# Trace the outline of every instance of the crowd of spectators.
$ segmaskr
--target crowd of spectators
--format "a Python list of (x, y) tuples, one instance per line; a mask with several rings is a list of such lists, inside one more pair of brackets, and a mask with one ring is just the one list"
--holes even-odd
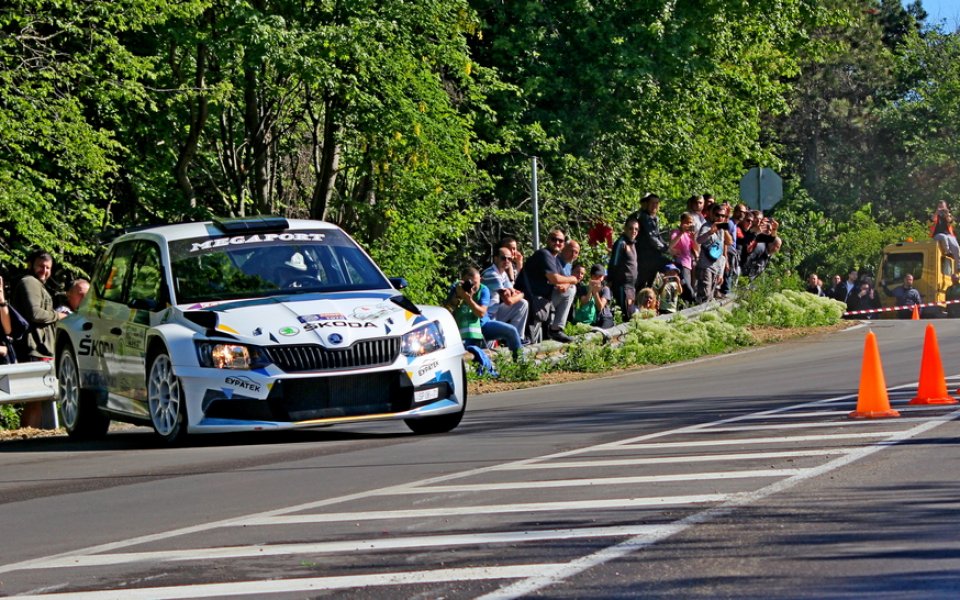
[[(89, 289), (89, 282), (84, 279), (76, 279), (67, 286), (64, 293), (53, 296), (47, 287), (53, 271), (53, 258), (48, 252), (36, 251), (27, 258), (28, 270), (13, 286), (9, 296), (2, 277), (0, 277), (0, 322), (3, 343), (0, 347), (0, 364), (13, 364), (19, 362), (53, 361), (55, 324), (77, 308)], [(53, 402), (25, 404), (21, 416), (21, 426), (51, 428), (56, 427), (56, 414)]]
[(548, 339), (566, 343), (573, 340), (563, 331), (569, 321), (605, 330), (639, 315), (669, 314), (693, 305), (724, 297), (734, 288), (740, 275), (752, 278), (761, 273), (783, 244), (777, 234), (778, 223), (760, 211), (719, 201), (710, 195), (690, 197), (675, 229), (662, 227), (659, 196), (649, 193), (641, 199), (639, 209), (625, 217), (620, 236), (614, 241), (610, 227), (595, 227), (590, 236), (591, 245), (605, 244), (605, 261), (586, 265), (578, 260), (582, 247), (559, 227), (550, 230), (545, 246), (524, 257), (514, 237), (502, 238), (494, 252), (492, 264), (481, 271), (469, 267), (451, 287), (446, 304), (455, 316), (466, 345), (484, 347), (496, 342), (507, 346), (516, 354), (522, 345)]

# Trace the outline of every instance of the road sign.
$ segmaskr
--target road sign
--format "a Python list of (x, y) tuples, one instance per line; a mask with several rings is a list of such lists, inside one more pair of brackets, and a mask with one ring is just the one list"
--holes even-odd
[(781, 177), (772, 169), (755, 167), (750, 169), (740, 182), (740, 197), (750, 208), (765, 211), (774, 207), (783, 198), (783, 183)]

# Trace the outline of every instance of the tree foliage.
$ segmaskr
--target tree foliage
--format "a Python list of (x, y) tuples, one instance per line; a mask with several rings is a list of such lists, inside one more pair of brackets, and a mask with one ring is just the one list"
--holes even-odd
[(231, 215), (267, 213), (326, 219), (341, 225), (366, 245), (390, 274), (407, 276), (416, 299), (436, 299), (459, 266), (487, 261), (495, 240), (508, 233), (527, 243), (531, 226), (530, 163), (538, 156), (541, 228), (564, 225), (580, 240), (597, 220), (617, 225), (647, 190), (662, 195), (668, 222), (676, 219), (684, 198), (697, 191), (735, 200), (739, 178), (752, 165), (775, 167), (788, 179), (790, 200), (782, 207), (786, 256), (797, 269), (846, 262), (868, 265), (883, 232), (899, 232), (891, 223), (925, 216), (936, 199), (958, 195), (959, 34), (927, 26), (920, 3), (904, 8), (898, 0), (612, 0), (422, 0), (110, 0), (105, 2), (12, 0), (0, 8), (0, 237), (13, 264), (39, 245), (80, 270), (96, 250), (95, 238), (107, 228)]

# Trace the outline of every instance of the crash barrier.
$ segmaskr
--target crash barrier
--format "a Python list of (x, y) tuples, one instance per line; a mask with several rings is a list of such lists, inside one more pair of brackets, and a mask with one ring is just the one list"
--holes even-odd
[(847, 311), (843, 313), (843, 316), (851, 316), (889, 312), (906, 310), (910, 310), (914, 308), (921, 309), (935, 306), (940, 307), (944, 307), (947, 305), (960, 303), (960, 300), (948, 300), (950, 301), (923, 303), (916, 305), (908, 305), (883, 308), (852, 311)]
[(33, 402), (38, 401), (48, 401), (57, 399), (57, 381), (54, 374), (54, 364), (51, 360), (43, 362), (31, 362), (6, 365), (0, 365), (0, 404)]
[[(523, 347), (522, 352), (525, 358), (549, 364), (562, 360), (564, 353), (564, 349), (569, 345), (551, 340), (544, 340), (543, 342)], [(653, 316), (648, 320), (669, 320), (679, 315), (689, 319), (695, 318), (702, 314), (734, 303), (736, 298), (735, 293), (731, 292), (723, 300), (715, 300), (696, 305), (674, 313)], [(603, 343), (616, 345), (620, 343), (629, 330), (629, 321), (608, 329), (595, 328), (593, 331), (575, 336), (577, 342), (599, 341)]]

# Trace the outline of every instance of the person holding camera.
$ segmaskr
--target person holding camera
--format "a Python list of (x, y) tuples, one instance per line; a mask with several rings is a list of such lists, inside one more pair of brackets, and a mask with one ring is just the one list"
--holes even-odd
[(696, 288), (697, 302), (702, 303), (714, 299), (725, 267), (724, 244), (729, 234), (728, 230), (726, 208), (721, 204), (712, 204), (710, 218), (699, 230), (696, 240), (700, 247), (700, 251), (696, 266)]
[(614, 320), (611, 308), (612, 293), (609, 287), (604, 283), (605, 270), (602, 264), (595, 264), (591, 267), (588, 280), (583, 284), (583, 280), (586, 276), (586, 267), (578, 263), (574, 268), (574, 276), (582, 281), (577, 287), (576, 303), (573, 315), (573, 321), (604, 329), (608, 329), (614, 326)]
[(960, 247), (953, 229), (953, 218), (947, 206), (946, 201), (940, 201), (932, 217), (932, 222), (930, 226), (930, 233), (933, 238), (939, 242), (945, 253), (950, 255), (953, 259), (955, 272), (960, 272)]
[(453, 314), (465, 346), (485, 347), (488, 341), (498, 340), (506, 344), (515, 356), (523, 346), (519, 331), (512, 324), (491, 320), (487, 313), (490, 302), (490, 290), (481, 283), (480, 272), (470, 266), (461, 273), (462, 280), (454, 283), (445, 305)]

